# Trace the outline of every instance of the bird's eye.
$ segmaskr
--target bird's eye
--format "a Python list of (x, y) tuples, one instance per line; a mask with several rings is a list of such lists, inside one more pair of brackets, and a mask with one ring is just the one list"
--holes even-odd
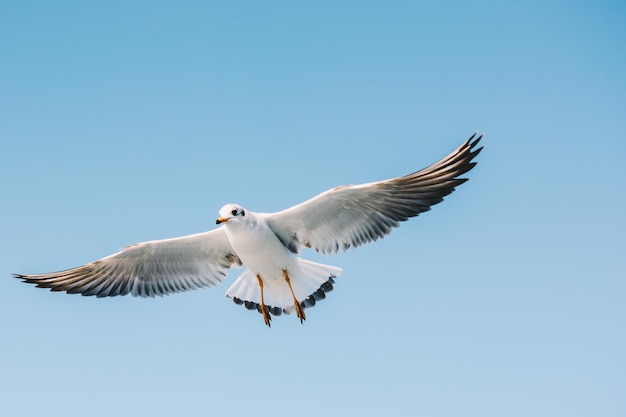
[(243, 210), (241, 210), (241, 216), (244, 217), (245, 215), (245, 211)]
[(239, 213), (238, 212), (237, 209), (233, 209), (231, 212), (232, 215), (235, 216)]

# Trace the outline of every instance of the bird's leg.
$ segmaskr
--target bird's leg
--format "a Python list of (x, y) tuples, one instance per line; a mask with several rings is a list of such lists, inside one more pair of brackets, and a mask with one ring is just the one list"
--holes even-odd
[(271, 327), (270, 320), (271, 322), (271, 317), (268, 312), (264, 302), (264, 293), (263, 288), (264, 288), (262, 279), (261, 279), (260, 275), (257, 275), (257, 277), (260, 289), (261, 295), (261, 313), (262, 313), (265, 324), (269, 327)]
[(296, 297), (293, 290), (287, 271), (283, 268), (283, 274), (284, 278), (288, 285), (290, 290), (293, 297), (295, 309), (298, 317), (299, 318), (301, 323), (306, 319), (306, 316), (302, 307)]

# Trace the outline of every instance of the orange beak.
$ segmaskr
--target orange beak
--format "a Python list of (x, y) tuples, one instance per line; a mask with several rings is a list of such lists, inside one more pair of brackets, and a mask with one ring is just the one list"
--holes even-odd
[(219, 224), (224, 223), (228, 221), (228, 218), (220, 217), (216, 220), (216, 224)]

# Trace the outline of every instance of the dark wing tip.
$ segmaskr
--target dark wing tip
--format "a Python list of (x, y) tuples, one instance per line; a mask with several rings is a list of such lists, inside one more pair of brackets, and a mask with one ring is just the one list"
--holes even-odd
[(470, 153), (472, 159), (481, 152), (484, 147), (485, 146), (482, 146), (476, 149), (472, 149), (474, 148), (479, 144), (481, 140), (484, 136), (484, 133), (481, 133), (479, 136), (477, 131), (466, 141), (465, 146), (468, 146), (471, 152)]
[(25, 274), (21, 274), (13, 273), (10, 275), (14, 278), (22, 280), (22, 282), (29, 283), (38, 283), (38, 280), (36, 279), (31, 275)]
[(456, 179), (465, 179), (458, 177), (473, 169), (477, 162), (473, 161), (479, 153), (483, 150), (484, 146), (476, 147), (484, 136), (484, 133), (478, 134), (477, 130), (457, 150), (451, 160), (462, 161), (464, 167), (456, 172)]

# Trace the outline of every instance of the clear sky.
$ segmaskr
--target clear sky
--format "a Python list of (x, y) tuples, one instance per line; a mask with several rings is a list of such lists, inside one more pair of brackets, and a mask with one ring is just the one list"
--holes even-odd
[[(8, 416), (242, 416), (316, 415), (403, 416), (626, 416), (626, 162), (626, 7), (623, 1), (538, 1), (515, 2), (323, 1), (172, 2), (156, 1), (3, 1), (0, 10), (0, 414)], [(49, 272), (81, 265), (136, 242), (212, 230), (220, 206), (233, 201), (253, 211), (279, 211), (337, 185), (375, 181), (416, 171), (446, 155), (477, 130), (486, 133), (483, 152), (468, 181), (433, 210), (407, 222), (382, 241), (331, 257), (305, 252), (307, 258), (345, 268), (328, 298), (309, 311), (304, 326), (293, 315), (275, 318), (269, 330), (260, 316), (233, 304), (223, 293), (240, 271), (234, 269), (222, 287), (156, 299), (82, 297), (38, 289), (10, 277), (11, 273)]]

